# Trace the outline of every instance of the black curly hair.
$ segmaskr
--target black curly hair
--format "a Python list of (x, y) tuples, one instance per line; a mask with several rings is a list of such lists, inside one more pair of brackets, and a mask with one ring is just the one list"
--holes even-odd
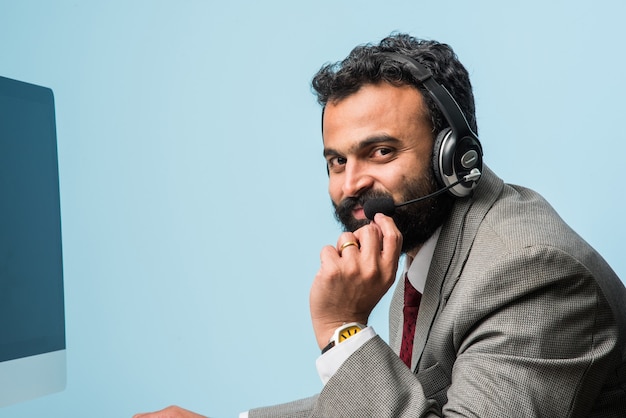
[(473, 131), (477, 133), (474, 98), (468, 72), (449, 45), (430, 40), (418, 39), (407, 34), (395, 33), (381, 40), (378, 45), (368, 44), (358, 46), (351, 51), (347, 58), (340, 62), (326, 64), (317, 72), (312, 81), (312, 86), (319, 102), (324, 108), (329, 101), (339, 101), (358, 91), (364, 85), (385, 82), (395, 85), (412, 85), (420, 90), (429, 110), (434, 132), (438, 132), (448, 127), (448, 123), (440, 110), (420, 82), (414, 79), (410, 73), (402, 70), (402, 64), (383, 56), (380, 52), (395, 52), (409, 56), (428, 68), (432, 73), (435, 80), (446, 88), (455, 99), (459, 105)]

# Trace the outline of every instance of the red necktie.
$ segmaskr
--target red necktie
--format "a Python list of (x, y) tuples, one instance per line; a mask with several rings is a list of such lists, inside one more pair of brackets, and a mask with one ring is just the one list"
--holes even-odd
[(422, 294), (413, 287), (408, 279), (408, 275), (405, 275), (404, 292), (404, 303), (403, 314), (404, 318), (402, 338), (400, 353), (400, 357), (409, 368), (411, 367), (411, 359), (412, 355), (414, 338), (416, 321)]

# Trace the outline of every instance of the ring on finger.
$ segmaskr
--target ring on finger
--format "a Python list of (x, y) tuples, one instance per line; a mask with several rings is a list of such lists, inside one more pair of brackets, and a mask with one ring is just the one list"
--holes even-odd
[(354, 246), (358, 248), (357, 249), (360, 247), (358, 243), (354, 241), (347, 241), (340, 246), (339, 251), (340, 256), (342, 252), (346, 247)]

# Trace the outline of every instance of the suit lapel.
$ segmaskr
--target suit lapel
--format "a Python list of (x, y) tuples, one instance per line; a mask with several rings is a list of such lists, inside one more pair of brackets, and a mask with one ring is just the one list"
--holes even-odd
[(404, 302), (403, 293), (404, 289), (403, 278), (396, 278), (396, 284), (390, 305), (389, 318), (389, 339), (390, 345), (394, 352), (399, 355), (402, 338), (403, 322), (403, 306)]
[[(416, 325), (411, 365), (411, 369), (415, 370), (420, 359), (430, 332), (431, 327), (439, 307), (442, 287), (453, 260), (457, 246), (458, 238), (459, 238), (463, 216), (459, 216), (460, 213), (465, 214), (469, 208), (469, 197), (461, 203), (457, 203), (453, 211), (453, 215), (442, 229), (431, 263), (425, 285), (424, 293), (421, 302)], [(449, 244), (454, 242), (454, 246)]]
[[(416, 370), (437, 313), (443, 306), (460, 275), (481, 222), (503, 189), (503, 182), (485, 166), (483, 176), (472, 197), (460, 199), (456, 202), (450, 217), (443, 227), (431, 263), (428, 274), (417, 320), (412, 358), (412, 370)], [(395, 305), (400, 304), (399, 310), (400, 314), (399, 329), (402, 333), (402, 292), (403, 286), (398, 285), (394, 294)], [(398, 353), (401, 335), (397, 340), (398, 348), (391, 346)], [(392, 310), (396, 308), (392, 302)], [(396, 325), (398, 320), (394, 318)]]

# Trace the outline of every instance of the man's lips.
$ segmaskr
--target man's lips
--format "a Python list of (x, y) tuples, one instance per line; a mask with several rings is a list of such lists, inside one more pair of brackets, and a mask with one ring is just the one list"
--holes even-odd
[(365, 219), (366, 217), (362, 206), (360, 205), (358, 205), (353, 208), (352, 213), (355, 219)]

